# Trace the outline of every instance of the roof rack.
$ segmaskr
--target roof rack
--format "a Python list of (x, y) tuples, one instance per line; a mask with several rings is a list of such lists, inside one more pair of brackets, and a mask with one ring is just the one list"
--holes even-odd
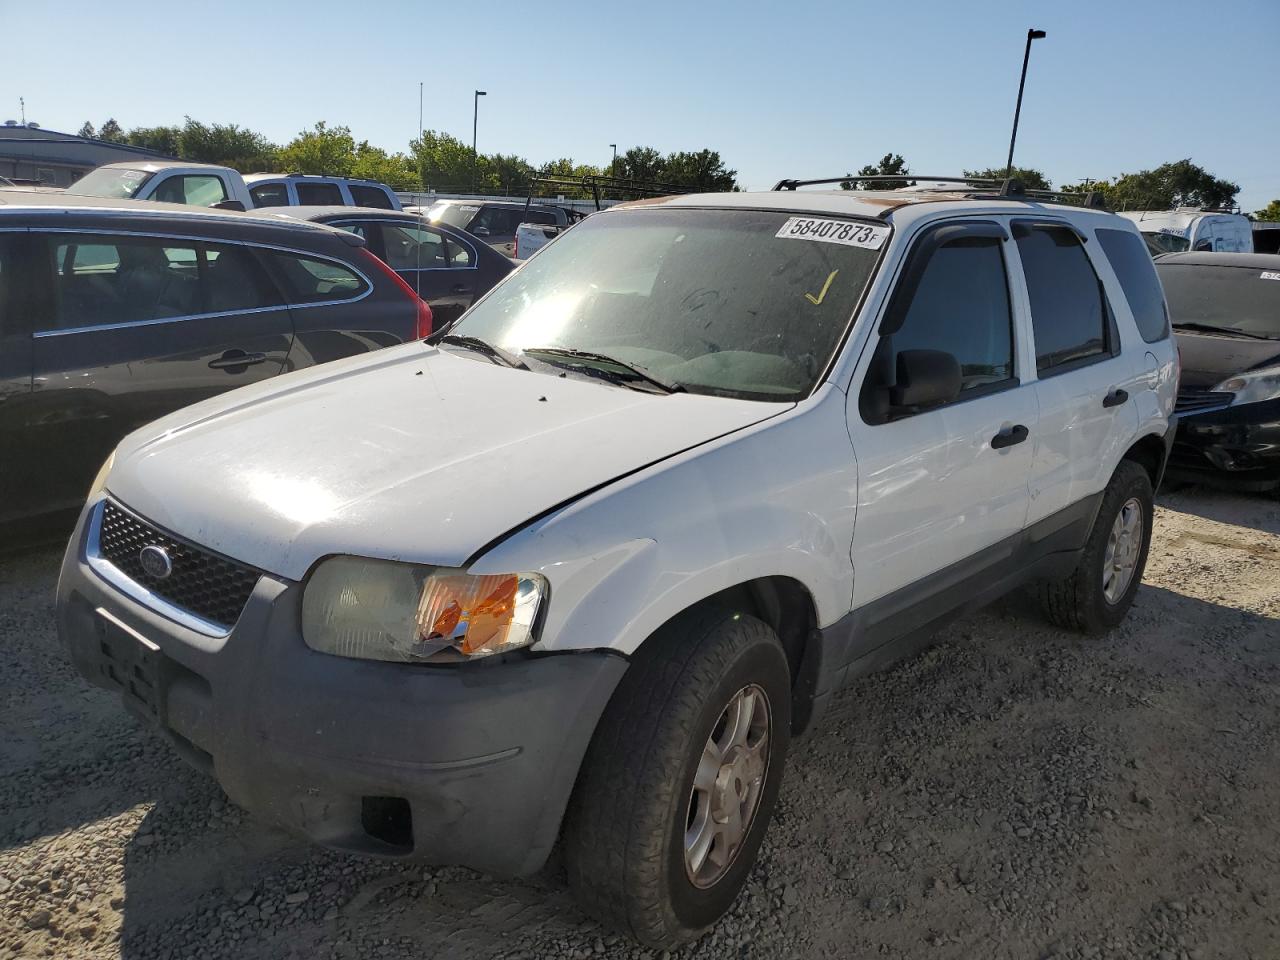
[(587, 175), (579, 177), (536, 176), (529, 179), (529, 194), (526, 203), (526, 212), (532, 203), (534, 190), (538, 185), (565, 186), (590, 192), (597, 210), (601, 210), (601, 190), (623, 191), (643, 196), (659, 196), (683, 194), (691, 192), (690, 188), (677, 185), (604, 176)]
[(1002, 179), (974, 177), (910, 175), (847, 175), (836, 177), (804, 180), (784, 179), (775, 184), (773, 191), (793, 191), (805, 186), (852, 182), (898, 187), (906, 181), (911, 181), (913, 186), (920, 182), (964, 185), (967, 189), (954, 191), (971, 198), (994, 198), (1024, 200), (1084, 207), (1089, 209), (1108, 210), (1104, 197), (1099, 191), (1090, 191), (1083, 194), (1025, 188), (1022, 182), (1015, 178)]

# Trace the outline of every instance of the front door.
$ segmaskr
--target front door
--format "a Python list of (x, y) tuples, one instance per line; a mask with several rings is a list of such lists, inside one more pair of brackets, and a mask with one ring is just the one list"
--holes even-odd
[(142, 236), (51, 231), (33, 235), (41, 246), (51, 304), (35, 332), (33, 344), (33, 391), (25, 427), (39, 438), (45, 486), (41, 492), (51, 506), (72, 506), (81, 501), (98, 467), (125, 434), (165, 414), (208, 397), (280, 373), (291, 345), (292, 328), (288, 309), (251, 248), (239, 245)]
[[(1012, 540), (1027, 522), (1028, 484), (1038, 417), (1033, 384), (1024, 384), (1019, 347), (1024, 338), (1009, 295), (1008, 264), (1011, 243), (1003, 227), (993, 222), (953, 221), (931, 226), (915, 241), (876, 339), (867, 347), (850, 399), (848, 415), (859, 474), (853, 559), (855, 609), (883, 601), (886, 622), (896, 610), (928, 609), (928, 598), (951, 585), (956, 576), (981, 578), (982, 569), (1008, 559)], [(871, 396), (896, 381), (903, 351), (948, 352), (960, 363), (961, 389), (953, 401), (922, 409), (894, 408), (869, 414)]]

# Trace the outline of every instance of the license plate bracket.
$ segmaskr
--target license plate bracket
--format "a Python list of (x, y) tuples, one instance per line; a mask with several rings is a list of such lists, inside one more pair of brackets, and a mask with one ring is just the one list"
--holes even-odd
[(97, 608), (101, 670), (103, 676), (120, 690), (125, 703), (156, 724), (164, 724), (162, 680), (164, 672), (165, 657), (159, 646), (125, 624), (105, 609)]

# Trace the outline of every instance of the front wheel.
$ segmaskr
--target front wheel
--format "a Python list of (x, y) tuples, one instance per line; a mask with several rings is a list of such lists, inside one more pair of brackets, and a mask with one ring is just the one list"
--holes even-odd
[(1131, 606), (1145, 568), (1151, 538), (1154, 503), (1150, 477), (1141, 465), (1127, 459), (1120, 463), (1104, 492), (1097, 516), (1075, 570), (1067, 578), (1041, 584), (1040, 599), (1050, 620), (1062, 627), (1092, 634), (1105, 633), (1119, 624)]
[(732, 904), (744, 884), (767, 827), (781, 781), (790, 735), (790, 673), (785, 655), (775, 633), (756, 617), (709, 609), (677, 618), (645, 642), (625, 675), (593, 737), (566, 819), (564, 848), (570, 883), (582, 907), (652, 948), (667, 949), (689, 941), (715, 922)]

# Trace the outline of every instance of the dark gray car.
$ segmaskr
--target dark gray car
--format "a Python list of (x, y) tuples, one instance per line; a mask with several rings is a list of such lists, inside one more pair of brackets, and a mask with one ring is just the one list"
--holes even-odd
[(97, 469), (124, 435), (163, 414), (222, 392), (296, 369), (406, 341), (430, 333), (431, 313), (357, 235), (312, 224), (197, 210), (186, 206), (0, 190), (0, 530), (11, 540), (43, 517), (79, 507)]

